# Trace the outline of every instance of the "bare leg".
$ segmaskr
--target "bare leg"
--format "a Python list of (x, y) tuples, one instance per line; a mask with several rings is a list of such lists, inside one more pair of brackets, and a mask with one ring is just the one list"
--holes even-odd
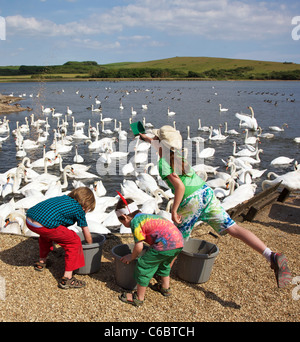
[(234, 225), (227, 229), (228, 233), (232, 236), (239, 239), (245, 243), (256, 251), (262, 254), (267, 247), (259, 238), (250, 231), (236, 224), (234, 224)]

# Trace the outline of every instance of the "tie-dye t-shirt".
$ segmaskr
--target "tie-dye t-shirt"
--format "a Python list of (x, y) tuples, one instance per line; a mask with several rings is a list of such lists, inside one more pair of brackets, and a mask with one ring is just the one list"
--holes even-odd
[(160, 251), (164, 251), (171, 250), (183, 247), (183, 239), (182, 235), (178, 229), (173, 223), (166, 219), (160, 216), (152, 214), (137, 214), (131, 221), (131, 227), (134, 237), (135, 242), (144, 241), (150, 245), (156, 250)]

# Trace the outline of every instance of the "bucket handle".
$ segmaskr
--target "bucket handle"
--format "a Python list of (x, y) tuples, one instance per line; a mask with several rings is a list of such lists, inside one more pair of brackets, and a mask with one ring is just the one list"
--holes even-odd
[(217, 235), (211, 232), (207, 233), (217, 239), (216, 245), (212, 246), (212, 247), (207, 253), (208, 255), (212, 255), (211, 254), (216, 247), (217, 243), (219, 242), (220, 236)]

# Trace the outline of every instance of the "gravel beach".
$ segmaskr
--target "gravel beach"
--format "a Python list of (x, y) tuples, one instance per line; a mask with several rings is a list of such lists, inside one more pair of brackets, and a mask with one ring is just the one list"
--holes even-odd
[[(50, 267), (42, 272), (35, 272), (32, 265), (38, 259), (38, 243), (37, 239), (5, 234), (0, 234), (0, 277), (2, 289), (0, 293), (0, 322), (7, 322), (298, 322), (300, 318), (300, 301), (295, 299), (295, 292), (300, 294), (294, 283), (283, 289), (278, 289), (273, 272), (264, 258), (240, 242), (229, 236), (222, 237), (218, 243), (220, 252), (216, 259), (209, 282), (201, 284), (190, 284), (179, 279), (176, 274), (176, 262), (171, 273), (172, 296), (167, 298), (149, 288), (146, 293), (146, 299), (143, 306), (137, 308), (123, 303), (117, 298), (122, 290), (115, 282), (115, 266), (111, 251), (114, 246), (121, 243), (133, 243), (132, 235), (108, 234), (103, 250), (101, 269), (96, 274), (76, 276), (86, 281), (88, 285), (82, 289), (62, 290), (57, 286), (64, 269), (64, 260), (61, 247), (56, 253), (49, 254)], [(259, 213), (253, 222), (243, 222), (242, 225), (256, 234), (272, 249), (284, 252), (288, 258), (293, 277), (300, 276), (299, 250), (300, 244), (300, 196), (290, 196), (285, 203), (275, 203)], [(215, 243), (215, 239), (207, 234), (212, 229), (204, 224), (193, 229), (192, 237), (206, 240)]]

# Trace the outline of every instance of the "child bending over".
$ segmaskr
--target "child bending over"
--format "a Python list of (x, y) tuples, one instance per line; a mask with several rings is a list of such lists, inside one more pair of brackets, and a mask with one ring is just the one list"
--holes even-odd
[(132, 253), (121, 258), (122, 262), (127, 264), (134, 260), (139, 256), (143, 249), (143, 240), (151, 246), (144, 255), (137, 259), (134, 275), (137, 282), (137, 292), (131, 293), (123, 293), (118, 297), (123, 302), (137, 306), (143, 305), (146, 289), (151, 279), (155, 274), (161, 277), (161, 283), (158, 283), (151, 287), (165, 296), (171, 295), (169, 286), (170, 280), (170, 264), (177, 255), (181, 252), (183, 245), (183, 240), (182, 235), (175, 225), (171, 222), (157, 215), (151, 214), (144, 214), (140, 212), (137, 206), (132, 199), (127, 199), (121, 198), (116, 205), (116, 213), (120, 221), (125, 227), (131, 228), (135, 241), (135, 245)]
[(72, 288), (79, 288), (85, 286), (85, 282), (79, 280), (73, 277), (73, 271), (84, 266), (85, 264), (82, 245), (80, 237), (73, 231), (67, 228), (76, 222), (82, 229), (85, 240), (88, 244), (92, 244), (92, 238), (86, 220), (86, 213), (95, 209), (95, 200), (93, 192), (88, 188), (84, 187), (80, 187), (70, 192), (69, 194), (48, 199), (39, 203), (28, 210), (26, 216), (26, 223), (28, 228), (39, 235), (39, 251), (40, 257), (39, 261), (34, 264), (34, 269), (41, 272), (46, 266), (46, 259), (52, 247), (53, 242), (59, 244), (65, 251), (65, 272), (58, 286), (63, 289)]

